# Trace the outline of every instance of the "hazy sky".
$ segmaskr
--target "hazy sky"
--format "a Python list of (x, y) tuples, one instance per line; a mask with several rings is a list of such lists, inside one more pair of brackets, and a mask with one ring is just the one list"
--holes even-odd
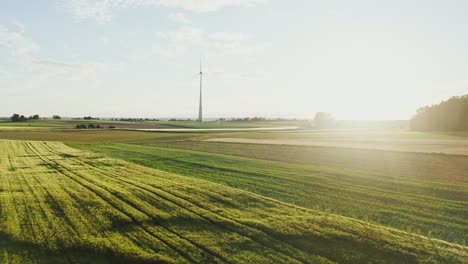
[(310, 0), (38, 0), (0, 0), (0, 116), (8, 116), (12, 113), (73, 116), (196, 117), (198, 106), (198, 80), (193, 78), (198, 71), (199, 57), (203, 58), (206, 73), (204, 108), (206, 117), (266, 116), (271, 117), (312, 117), (317, 110), (330, 112), (340, 119), (405, 119), (410, 117), (419, 106), (436, 103), (451, 96), (468, 93), (468, 1), (392, 0), (315, 1)]

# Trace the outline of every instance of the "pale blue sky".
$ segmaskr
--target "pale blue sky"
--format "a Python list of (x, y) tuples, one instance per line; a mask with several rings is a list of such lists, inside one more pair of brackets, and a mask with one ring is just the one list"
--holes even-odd
[(436, 103), (451, 96), (468, 94), (468, 1), (430, 0), (383, 1), (367, 0), (343, 1), (283, 0), (86, 0), (2, 0), (0, 6), (0, 116), (8, 116), (15, 112), (26, 114), (77, 116), (176, 117), (197, 117), (198, 83), (194, 77), (198, 70), (198, 61), (201, 56), (207, 72), (204, 101), (205, 117), (229, 117), (254, 116), (312, 118), (316, 111), (328, 111), (340, 119), (408, 119), (419, 106)]

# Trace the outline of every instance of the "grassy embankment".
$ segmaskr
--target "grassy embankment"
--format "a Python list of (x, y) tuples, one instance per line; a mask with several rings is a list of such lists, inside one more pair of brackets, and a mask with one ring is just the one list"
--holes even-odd
[(468, 257), (466, 247), (374, 225), (365, 222), (290, 205), (240, 190), (204, 181), (149, 168), (87, 152), (76, 150), (59, 143), (12, 141), (0, 140), (0, 202), (1, 206), (0, 223), (0, 263), (81, 263), (85, 262), (104, 263), (152, 262), (253, 263), (330, 263), (334, 262), (349, 263), (384, 263), (388, 262), (463, 263)]

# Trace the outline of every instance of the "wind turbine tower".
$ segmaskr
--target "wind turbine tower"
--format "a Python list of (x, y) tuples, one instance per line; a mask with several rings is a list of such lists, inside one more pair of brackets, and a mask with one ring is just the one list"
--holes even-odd
[(198, 120), (199, 122), (203, 122), (203, 118), (202, 103), (202, 84), (203, 76), (201, 60), (200, 61), (200, 70), (199, 74), (200, 78), (200, 83), (199, 100), (199, 107)]

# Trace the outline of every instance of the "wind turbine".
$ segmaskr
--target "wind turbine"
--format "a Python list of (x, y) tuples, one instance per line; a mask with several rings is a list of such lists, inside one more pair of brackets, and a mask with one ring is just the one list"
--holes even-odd
[(202, 103), (202, 83), (203, 77), (202, 64), (200, 59), (200, 72), (195, 77), (199, 76), (200, 78), (200, 82), (199, 99), (199, 107), (198, 120), (199, 122), (203, 122), (203, 118)]

